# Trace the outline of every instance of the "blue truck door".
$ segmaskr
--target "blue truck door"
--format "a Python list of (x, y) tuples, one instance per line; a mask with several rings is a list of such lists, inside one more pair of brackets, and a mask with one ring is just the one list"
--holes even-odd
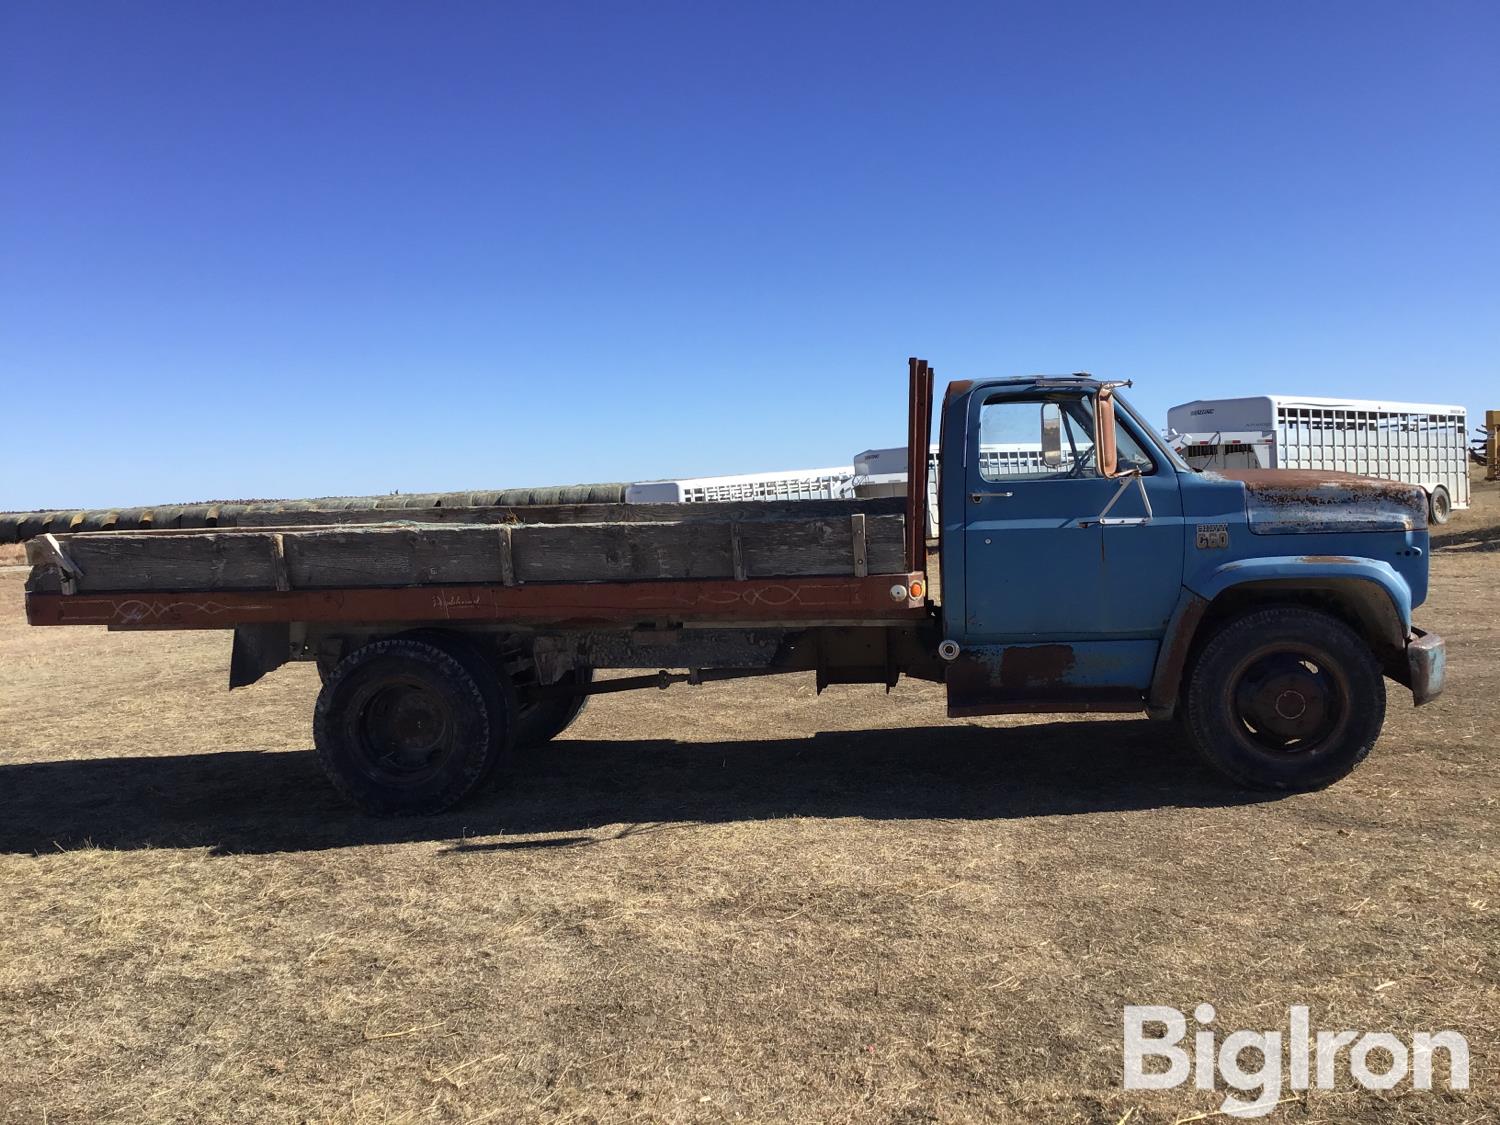
[[(1083, 636), (1098, 631), (1102, 584), (1105, 577), (1102, 529), (1082, 522), (1098, 515), (1116, 486), (1092, 468), (1092, 428), (1080, 395), (1011, 394), (1001, 390), (988, 395), (970, 411), (965, 454), (965, 644), (991, 643), (1061, 636)], [(1043, 462), (1041, 432), (1043, 409), (1046, 404), (1060, 414), (1063, 431), (1063, 462), (1052, 467)]]
[[(1093, 399), (1088, 393), (1028, 387), (982, 391), (971, 402), (966, 427), (963, 509), (963, 624), (960, 653), (945, 674), (950, 716), (1037, 711), (1140, 710), (1164, 630), (1180, 592), (1183, 561), (1182, 509), (1177, 472), (1155, 446), (1120, 420), (1115, 432), (1120, 476), (1102, 477), (1095, 462)], [(1061, 459), (1048, 460), (1041, 437), (1045, 410), (1062, 430)]]
[(1181, 593), (1184, 558), (1183, 508), (1177, 473), (1170, 464), (1155, 464), (1161, 458), (1130, 438), (1122, 420), (1118, 441), (1121, 467), (1133, 465), (1142, 471), (1140, 478), (1117, 478), (1110, 483), (1117, 485), (1123, 480), (1125, 488), (1102, 528), (1102, 555), (1108, 583), (1101, 608), (1101, 632), (1117, 638), (1161, 637)]

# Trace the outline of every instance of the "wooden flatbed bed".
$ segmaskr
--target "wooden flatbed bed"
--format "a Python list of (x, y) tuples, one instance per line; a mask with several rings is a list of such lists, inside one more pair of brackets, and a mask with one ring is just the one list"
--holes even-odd
[[(318, 757), (334, 786), (373, 813), (438, 811), (472, 791), (511, 747), (541, 744), (567, 728), (590, 695), (608, 691), (793, 671), (816, 671), (818, 683), (896, 683), (902, 674), (940, 680), (935, 617), (925, 575), (925, 487), (902, 499), (653, 505), (581, 504), (542, 506), (234, 513), (234, 525), (43, 533), (28, 541), (27, 618), (34, 625), (99, 625), (121, 630), (232, 629), (229, 687), (247, 686), (290, 660), (316, 661), (323, 683), (313, 720)], [(909, 412), (912, 479), (925, 479), (933, 380), (926, 363), (912, 361)], [(657, 668), (656, 674), (593, 681), (595, 668)]]
[(570, 625), (670, 620), (693, 624), (860, 623), (913, 619), (924, 615), (923, 574), (907, 567), (904, 500), (641, 506), (632, 522), (590, 523), (576, 506), (566, 513), (574, 522), (552, 522), (560, 513), (542, 508), (525, 513), (526, 522), (463, 522), (448, 508), (445, 522), (110, 532), (42, 537), (29, 542), (28, 620), (37, 625), (94, 624), (119, 629), (221, 628), (278, 622), (359, 623), (473, 622)]

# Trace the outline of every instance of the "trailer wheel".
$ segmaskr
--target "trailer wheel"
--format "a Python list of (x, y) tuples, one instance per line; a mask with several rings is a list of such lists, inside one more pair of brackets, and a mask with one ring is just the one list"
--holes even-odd
[(1380, 667), (1366, 643), (1344, 622), (1323, 612), (1295, 607), (1278, 607), (1252, 611), (1227, 623), (1212, 636), (1194, 664), (1186, 692), (1186, 716), (1189, 735), (1200, 755), (1219, 772), (1246, 787), (1300, 791), (1324, 787), (1348, 774), (1367, 757), (1383, 725), (1386, 697)]
[(1452, 508), (1450, 495), (1445, 486), (1438, 485), (1431, 492), (1428, 503), (1430, 523), (1438, 525), (1447, 523), (1451, 515)]
[(471, 792), (492, 765), (500, 746), (485, 689), (461, 657), (428, 639), (401, 638), (374, 642), (355, 650), (337, 665), (319, 694), (314, 717), (314, 737), (319, 763), (337, 791), (364, 810), (375, 815), (432, 814), (450, 807)]
[[(518, 747), (538, 746), (551, 740), (568, 728), (584, 710), (590, 697), (584, 694), (567, 697), (547, 699), (522, 710), (518, 719), (515, 742)], [(558, 684), (585, 687), (593, 682), (593, 669), (586, 667), (576, 667), (561, 679)]]

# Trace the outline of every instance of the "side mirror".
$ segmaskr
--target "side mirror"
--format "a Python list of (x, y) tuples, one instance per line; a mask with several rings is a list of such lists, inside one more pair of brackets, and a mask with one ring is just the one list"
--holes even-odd
[(1041, 407), (1041, 439), (1044, 465), (1050, 468), (1059, 467), (1062, 462), (1061, 439), (1061, 418), (1059, 405), (1053, 403), (1044, 403)]
[(1116, 476), (1118, 471), (1115, 406), (1110, 387), (1099, 391), (1096, 402), (1095, 417), (1096, 430), (1095, 439), (1097, 464), (1100, 474), (1108, 479)]

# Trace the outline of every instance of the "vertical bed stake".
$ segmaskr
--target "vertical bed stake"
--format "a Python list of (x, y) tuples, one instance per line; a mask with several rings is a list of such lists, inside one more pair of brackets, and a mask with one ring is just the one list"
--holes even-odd
[(282, 533), (273, 533), (270, 537), (270, 541), (275, 589), (281, 592), (291, 591), (291, 584), (285, 556), (285, 541)]
[(747, 578), (747, 574), (743, 554), (740, 523), (732, 521), (730, 525), (733, 577), (741, 582)]
[(502, 584), (508, 587), (516, 585), (512, 547), (512, 528), (508, 525), (500, 525), (499, 530), (500, 565)]

